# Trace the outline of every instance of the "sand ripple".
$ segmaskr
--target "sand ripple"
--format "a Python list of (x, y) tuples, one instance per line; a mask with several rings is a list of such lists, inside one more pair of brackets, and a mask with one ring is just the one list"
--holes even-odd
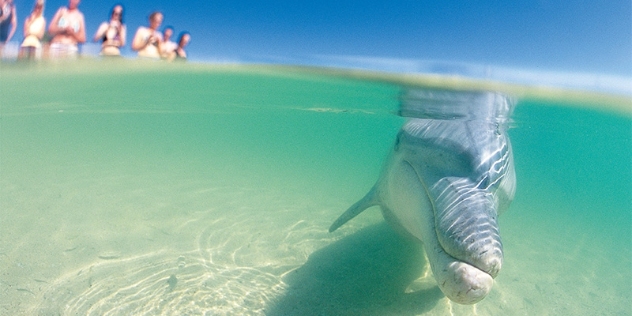
[(62, 277), (42, 295), (42, 302), (36, 312), (41, 315), (137, 315), (141, 314), (156, 315), (188, 314), (199, 315), (206, 314), (219, 315), (255, 314), (264, 309), (266, 301), (283, 289), (283, 283), (279, 276), (269, 272), (267, 267), (242, 267), (211, 263), (201, 257), (198, 251), (178, 255), (172, 252), (165, 251), (121, 260), (112, 260), (92, 265)]

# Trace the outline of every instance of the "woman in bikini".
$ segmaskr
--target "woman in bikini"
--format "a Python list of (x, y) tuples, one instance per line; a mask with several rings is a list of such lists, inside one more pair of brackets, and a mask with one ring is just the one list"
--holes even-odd
[(21, 46), (19, 57), (21, 59), (25, 58), (30, 59), (41, 58), (41, 41), (45, 33), (46, 23), (45, 19), (43, 15), (44, 9), (44, 0), (36, 0), (36, 2), (33, 11), (25, 21), (23, 30), (24, 34), (24, 39)]
[(16, 7), (12, 0), (0, 0), (0, 57), (2, 56), (5, 44), (10, 41), (14, 34), (16, 30), (17, 26), (17, 20)]
[(174, 52), (174, 59), (177, 60), (185, 61), (187, 58), (187, 54), (185, 50), (185, 47), (189, 44), (191, 37), (189, 33), (185, 31), (180, 34), (178, 40), (178, 45), (175, 51)]
[(191, 37), (189, 32), (185, 31), (179, 34), (177, 45), (171, 53), (167, 55), (166, 60), (170, 62), (175, 61), (186, 61), (187, 57), (187, 52), (186, 54), (185, 47), (189, 44)]
[(153, 12), (149, 17), (149, 27), (139, 27), (134, 37), (132, 44), (132, 49), (138, 52), (138, 57), (153, 59), (160, 59), (160, 46), (163, 40), (162, 35), (158, 30), (163, 20), (163, 14), (159, 12)]
[(49, 32), (52, 37), (50, 48), (50, 53), (51, 57), (76, 57), (78, 53), (78, 44), (82, 44), (86, 42), (84, 16), (78, 8), (80, 0), (69, 0), (69, 7), (61, 7), (56, 13), (49, 26)]
[(112, 9), (109, 22), (103, 22), (99, 27), (94, 37), (95, 42), (102, 40), (102, 44), (101, 55), (108, 56), (120, 56), (120, 48), (125, 45), (126, 37), (126, 28), (123, 22), (123, 5), (117, 4)]

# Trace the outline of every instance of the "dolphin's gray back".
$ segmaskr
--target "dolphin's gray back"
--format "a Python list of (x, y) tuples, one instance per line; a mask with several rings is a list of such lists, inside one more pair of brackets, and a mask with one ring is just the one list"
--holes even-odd
[(515, 175), (511, 145), (507, 132), (507, 126), (513, 107), (513, 99), (494, 92), (460, 92), (425, 90), (413, 90), (404, 95), (400, 114), (414, 116), (408, 119), (400, 132), (395, 150), (410, 163), (429, 188), (427, 193), (434, 206), (435, 227), (439, 241), (445, 250), (452, 256), (470, 263), (495, 276), (502, 265), (502, 246), (496, 218), (509, 206), (515, 192)]
[[(493, 199), (495, 212), (500, 213), (506, 209), (513, 198), (515, 190), (515, 176), (510, 142), (506, 134), (507, 123), (513, 110), (513, 99), (493, 92), (471, 92), (425, 89), (406, 89), (402, 95), (398, 115), (409, 118), (398, 135), (394, 150), (389, 160), (396, 156), (403, 157), (413, 166), (421, 166), (421, 175), (427, 183), (435, 184), (433, 190), (435, 196), (454, 196), (442, 194), (447, 184), (442, 178), (451, 177), (470, 180), (473, 186), (487, 192), (484, 197)], [(331, 225), (330, 232), (335, 230), (367, 208), (378, 204), (384, 208), (379, 187), (384, 184), (384, 172), (381, 178), (366, 196), (352, 206)]]
[[(408, 157), (419, 165), (428, 166), (424, 175), (432, 184), (445, 177), (467, 178), (477, 188), (491, 194), (498, 205), (497, 213), (501, 213), (506, 209), (513, 198), (515, 191), (515, 175), (511, 145), (507, 132), (508, 125), (515, 101), (507, 96), (493, 92), (458, 92), (442, 90), (407, 90), (402, 98), (400, 114), (410, 117), (404, 125), (398, 137), (398, 145), (410, 147)], [(441, 151), (441, 157), (429, 156)], [(444, 165), (450, 161), (452, 165)], [(428, 161), (435, 161), (430, 165)]]

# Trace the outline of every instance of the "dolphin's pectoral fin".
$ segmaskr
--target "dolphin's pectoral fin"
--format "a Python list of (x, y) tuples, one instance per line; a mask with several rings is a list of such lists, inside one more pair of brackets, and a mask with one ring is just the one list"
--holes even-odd
[(375, 187), (374, 187), (360, 200), (354, 204), (339, 217), (329, 228), (329, 232), (333, 232), (337, 229), (369, 207), (379, 205)]

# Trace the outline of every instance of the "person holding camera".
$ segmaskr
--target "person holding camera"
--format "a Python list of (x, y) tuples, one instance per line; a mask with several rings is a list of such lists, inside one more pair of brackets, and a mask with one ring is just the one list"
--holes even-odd
[(94, 40), (96, 42), (100, 40), (102, 41), (101, 55), (106, 56), (121, 56), (120, 48), (125, 45), (126, 37), (126, 27), (123, 21), (123, 5), (117, 4), (112, 8), (109, 21), (101, 24), (95, 33)]
[(23, 31), (24, 35), (24, 39), (21, 44), (18, 58), (23, 59), (37, 59), (41, 58), (42, 48), (42, 44), (41, 42), (45, 34), (46, 25), (46, 21), (43, 14), (44, 12), (44, 0), (36, 0), (35, 5), (32, 12), (25, 21)]
[(84, 16), (78, 8), (80, 0), (69, 0), (69, 7), (61, 7), (56, 13), (49, 26), (49, 32), (52, 37), (50, 48), (50, 54), (52, 58), (77, 57), (78, 53), (78, 44), (84, 44), (86, 39)]
[(160, 48), (163, 41), (162, 33), (158, 29), (162, 23), (164, 17), (162, 13), (155, 11), (149, 17), (149, 27), (139, 27), (134, 37), (132, 44), (132, 49), (138, 52), (139, 57), (151, 59), (161, 59)]

